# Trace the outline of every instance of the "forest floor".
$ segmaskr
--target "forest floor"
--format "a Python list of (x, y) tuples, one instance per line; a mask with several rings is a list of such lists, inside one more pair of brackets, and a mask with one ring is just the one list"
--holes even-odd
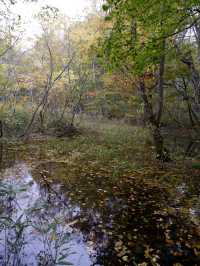
[(33, 144), (42, 143), (47, 150), (50, 149), (50, 153), (53, 159), (73, 164), (74, 161), (76, 167), (78, 162), (83, 166), (112, 169), (112, 175), (119, 175), (125, 171), (133, 171), (141, 169), (152, 169), (152, 171), (160, 170), (167, 171), (170, 169), (176, 171), (180, 171), (181, 174), (200, 168), (200, 157), (199, 153), (200, 149), (200, 140), (196, 140), (190, 131), (175, 129), (166, 129), (163, 133), (165, 140), (165, 144), (170, 151), (170, 155), (172, 159), (172, 163), (163, 163), (155, 159), (155, 150), (149, 130), (143, 127), (129, 125), (119, 121), (89, 122), (88, 120), (80, 126), (78, 130), (79, 133), (74, 136), (70, 137), (57, 138), (52, 136), (40, 134), (33, 134), (22, 142), (22, 144), (30, 143)]
[[(2, 144), (2, 162), (1, 167), (10, 168), (9, 162), (24, 162), (31, 167), (31, 174), (35, 182), (41, 186), (47, 183), (54, 193), (53, 202), (56, 202), (56, 197), (66, 198), (70, 208), (79, 208), (79, 213), (75, 215), (69, 224), (74, 229), (81, 230), (87, 245), (92, 245), (96, 253), (96, 259), (99, 265), (200, 265), (200, 204), (199, 200), (200, 192), (199, 188), (200, 166), (199, 153), (195, 149), (187, 153), (183, 152), (190, 146), (190, 140), (180, 140), (174, 137), (173, 144), (170, 148), (173, 152), (171, 156), (174, 160), (170, 163), (165, 164), (158, 162), (155, 158), (153, 145), (148, 131), (140, 127), (135, 127), (119, 123), (92, 123), (80, 126), (80, 134), (70, 138), (58, 138), (35, 135), (25, 141)], [(55, 183), (63, 184), (62, 190), (56, 191), (59, 187), (52, 185)], [(50, 203), (51, 208), (55, 203)], [(8, 155), (10, 151), (12, 156)]]

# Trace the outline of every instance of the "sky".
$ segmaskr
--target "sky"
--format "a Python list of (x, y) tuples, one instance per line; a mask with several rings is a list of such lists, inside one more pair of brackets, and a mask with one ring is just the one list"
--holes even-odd
[(91, 1), (89, 0), (38, 0), (38, 3), (24, 4), (22, 1), (18, 3), (15, 7), (15, 12), (19, 13), (24, 17), (30, 18), (33, 14), (40, 10), (41, 7), (48, 5), (53, 6), (58, 8), (64, 13), (69, 16), (73, 18), (83, 16), (85, 12), (84, 11), (88, 9), (91, 5)]
[(47, 5), (51, 6), (56, 7), (63, 13), (70, 17), (71, 18), (76, 20), (81, 18), (85, 16), (90, 9), (91, 7), (91, 0), (38, 0), (38, 2), (36, 3), (23, 3), (23, 1), (19, 1), (16, 5), (13, 6), (14, 10), (13, 9), (14, 13), (21, 15), (22, 19), (25, 23), (25, 34), (29, 39), (29, 37), (33, 37), (35, 34), (36, 36), (39, 31), (39, 26), (37, 22), (34, 18), (34, 15), (38, 13), (42, 7), (46, 6)]

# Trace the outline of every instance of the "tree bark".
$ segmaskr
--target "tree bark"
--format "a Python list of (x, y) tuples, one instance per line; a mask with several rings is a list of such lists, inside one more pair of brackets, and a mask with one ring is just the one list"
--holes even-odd
[(167, 161), (168, 159), (166, 157), (164, 146), (164, 140), (159, 126), (153, 126), (152, 133), (153, 131), (153, 137), (156, 150), (157, 155), (157, 159), (164, 161)]
[(158, 122), (157, 117), (157, 115), (153, 112), (153, 108), (152, 104), (149, 99), (146, 92), (145, 84), (143, 79), (140, 80), (140, 85), (139, 89), (144, 105), (145, 112), (147, 117), (147, 121), (150, 126), (151, 131), (153, 136), (153, 139), (156, 151), (157, 157), (156, 155), (157, 159), (158, 159), (162, 161), (170, 161), (169, 153), (167, 151), (164, 146), (164, 141), (163, 137), (161, 133), (160, 124), (160, 119)]
[(164, 96), (164, 77), (163, 79), (164, 73), (165, 55), (163, 55), (163, 58), (161, 58), (159, 73), (159, 80), (158, 84), (159, 94), (158, 113), (154, 113), (153, 107), (152, 103), (147, 94), (145, 85), (144, 78), (141, 78), (140, 81), (139, 89), (144, 105), (144, 109), (146, 116), (147, 121), (150, 126), (157, 155), (156, 158), (164, 162), (171, 161), (168, 150), (164, 147), (164, 141), (163, 137), (161, 133), (160, 123), (162, 115), (163, 110)]
[(162, 42), (162, 48), (161, 46), (162, 52), (161, 58), (160, 60), (159, 71), (158, 88), (159, 93), (158, 108), (157, 119), (157, 123), (160, 124), (161, 119), (163, 111), (164, 99), (164, 81), (165, 63), (165, 49), (166, 43), (165, 38)]
[(194, 64), (191, 51), (189, 51), (182, 59), (182, 61), (188, 68), (191, 74), (193, 86), (194, 86), (195, 94), (195, 98), (196, 104), (200, 104), (200, 75), (197, 70)]
[(4, 137), (3, 136), (3, 123), (0, 119), (0, 138)]
[(194, 26), (195, 34), (195, 36), (198, 48), (198, 56), (197, 54), (198, 58), (198, 62), (200, 63), (200, 25), (199, 21), (197, 21)]

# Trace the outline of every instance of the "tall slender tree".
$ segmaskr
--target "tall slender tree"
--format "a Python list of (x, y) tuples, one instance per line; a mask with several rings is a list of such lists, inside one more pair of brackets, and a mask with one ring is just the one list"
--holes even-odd
[(184, 1), (158, 0), (127, 0), (125, 1), (107, 0), (103, 7), (107, 19), (112, 21), (112, 25), (105, 33), (105, 38), (103, 42), (103, 55), (107, 63), (109, 58), (109, 66), (112, 70), (117, 68), (127, 72), (132, 73), (134, 89), (137, 88), (143, 101), (144, 109), (147, 121), (152, 131), (154, 141), (156, 149), (157, 157), (164, 161), (169, 159), (169, 155), (165, 147), (161, 131), (161, 124), (164, 105), (165, 90), (164, 81), (166, 61), (166, 57), (174, 47), (173, 40), (179, 36), (179, 34), (193, 27), (200, 20), (199, 5), (199, 1), (193, 0)]

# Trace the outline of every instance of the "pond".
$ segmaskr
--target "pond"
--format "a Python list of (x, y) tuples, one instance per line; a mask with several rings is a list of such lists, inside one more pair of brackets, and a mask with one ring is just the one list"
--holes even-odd
[(0, 146), (0, 167), (1, 171), (0, 184), (0, 265), (4, 266), (34, 266), (75, 265), (79, 266), (104, 265), (195, 265), (200, 265), (200, 204), (199, 195), (200, 191), (198, 175), (187, 179), (181, 179), (166, 176), (161, 180), (157, 177), (142, 178), (139, 172), (127, 177), (123, 176), (114, 178), (100, 168), (98, 172), (86, 172), (73, 177), (69, 176), (69, 165), (65, 162), (52, 161), (48, 159), (48, 153), (43, 144), (27, 145), (4, 145)]

